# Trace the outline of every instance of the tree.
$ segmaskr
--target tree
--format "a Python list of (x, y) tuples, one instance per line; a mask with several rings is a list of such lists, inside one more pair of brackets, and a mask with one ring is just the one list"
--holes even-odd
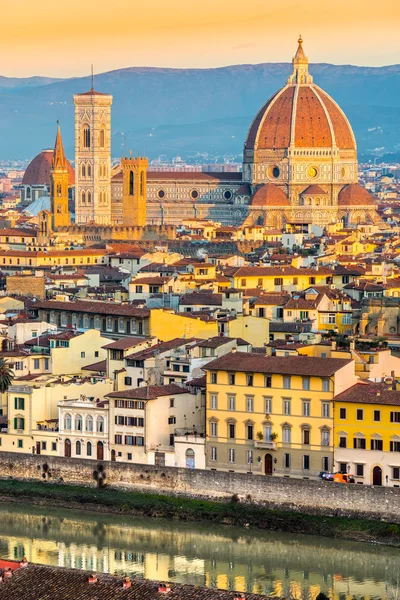
[(0, 393), (5, 393), (11, 385), (14, 378), (14, 372), (10, 367), (8, 362), (3, 359), (5, 358), (0, 358)]

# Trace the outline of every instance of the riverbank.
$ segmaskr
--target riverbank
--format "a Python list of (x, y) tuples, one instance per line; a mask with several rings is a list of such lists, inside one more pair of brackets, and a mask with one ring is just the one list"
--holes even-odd
[(237, 497), (233, 495), (230, 501), (214, 501), (127, 491), (110, 488), (98, 489), (62, 484), (63, 485), (29, 481), (0, 480), (0, 502), (27, 503), (42, 506), (50, 506), (62, 508), (76, 508), (95, 512), (139, 516), (160, 517), (192, 522), (200, 521), (291, 533), (300, 533), (339, 538), (400, 547), (400, 525), (388, 522), (346, 518), (339, 516), (329, 516), (311, 515), (269, 508), (247, 502), (239, 502)]

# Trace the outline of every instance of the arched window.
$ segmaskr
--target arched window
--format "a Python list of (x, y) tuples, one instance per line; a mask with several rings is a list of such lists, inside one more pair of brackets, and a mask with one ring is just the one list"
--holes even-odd
[(105, 133), (104, 129), (102, 129), (100, 130), (99, 139), (99, 144), (101, 148), (104, 148), (105, 146)]
[(130, 171), (129, 178), (129, 195), (134, 195), (134, 175), (133, 171)]
[(194, 450), (189, 448), (189, 449), (186, 450), (186, 468), (195, 468), (195, 454)]
[(144, 173), (145, 172), (141, 171), (140, 176), (140, 195), (143, 196), (144, 194)]
[(77, 415), (75, 419), (75, 429), (78, 431), (82, 431), (82, 417), (81, 415)]
[(81, 454), (81, 442), (78, 440), (76, 443), (76, 455), (80, 456)]
[(97, 419), (97, 432), (102, 433), (104, 432), (104, 421), (103, 417), (99, 416)]
[(65, 430), (71, 430), (71, 425), (72, 421), (71, 420), (71, 416), (70, 414), (66, 414), (64, 420), (64, 426)]
[(90, 191), (89, 191), (87, 195), (87, 200), (88, 204), (91, 204), (92, 200), (92, 195)]
[(86, 176), (86, 166), (84, 165), (82, 165), (81, 169), (82, 177), (85, 178)]
[(27, 198), (31, 198), (31, 188), (29, 187), (27, 187), (26, 192), (26, 196)]
[(83, 147), (86, 148), (90, 148), (91, 144), (90, 135), (90, 129), (89, 125), (85, 124), (83, 127)]
[(88, 415), (86, 419), (86, 431), (88, 432), (92, 432), (93, 430), (93, 420), (92, 416)]
[(81, 198), (82, 204), (82, 205), (86, 204), (86, 194), (83, 190)]
[(92, 446), (91, 442), (88, 442), (87, 445), (87, 456), (92, 456)]
[(92, 169), (91, 165), (88, 165), (87, 168), (87, 173), (88, 177), (91, 177), (92, 175)]

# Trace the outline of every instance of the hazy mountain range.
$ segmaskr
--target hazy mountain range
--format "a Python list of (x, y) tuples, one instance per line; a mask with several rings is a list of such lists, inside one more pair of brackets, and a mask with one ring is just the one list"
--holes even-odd
[[(173, 69), (137, 67), (117, 70), (97, 75), (95, 79), (95, 88), (99, 91), (111, 93), (114, 97), (112, 110), (113, 156), (120, 156), (124, 150), (124, 134), (127, 146), (135, 154), (145, 154), (153, 158), (164, 153), (170, 158), (178, 154), (187, 157), (198, 153), (208, 153), (211, 158), (225, 155), (240, 156), (247, 130), (255, 113), (271, 94), (284, 85), (291, 70), (291, 65), (286, 63), (268, 63), (255, 65), (241, 65), (212, 69)], [(0, 159), (18, 159), (31, 158), (42, 149), (53, 145), (56, 131), (56, 120), (60, 119), (67, 155), (73, 159), (73, 94), (90, 89), (90, 78), (53, 79), (45, 77), (11, 78), (0, 77)], [(360, 154), (373, 155), (376, 149), (381, 149), (380, 153), (395, 152), (400, 153), (400, 65), (377, 68), (316, 64), (309, 66), (315, 82), (327, 91), (341, 106), (346, 113), (355, 131)]]

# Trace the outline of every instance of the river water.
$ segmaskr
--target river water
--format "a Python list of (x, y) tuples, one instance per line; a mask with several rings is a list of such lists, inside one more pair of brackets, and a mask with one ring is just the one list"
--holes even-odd
[(400, 600), (400, 550), (340, 540), (293, 534), (282, 534), (220, 525), (175, 522), (170, 520), (95, 514), (80, 511), (5, 504), (0, 504), (0, 558), (19, 559), (25, 556), (31, 562), (115, 573), (151, 579), (164, 580), (281, 596), (288, 598), (314, 600), (320, 590), (336, 600), (375, 599)]

